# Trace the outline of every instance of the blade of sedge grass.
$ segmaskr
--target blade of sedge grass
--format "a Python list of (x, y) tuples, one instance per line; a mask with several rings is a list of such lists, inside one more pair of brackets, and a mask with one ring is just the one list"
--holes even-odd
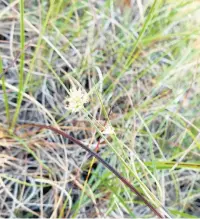
[[(16, 122), (17, 121), (20, 110), (21, 104), (23, 98), (24, 80), (24, 62), (25, 56), (24, 52), (21, 52), (20, 59), (19, 79), (19, 90), (17, 100), (17, 104), (14, 116), (13, 117), (12, 123), (11, 126), (11, 133), (15, 126)], [(19, 4), (20, 8), (20, 47), (21, 51), (24, 51), (25, 45), (25, 41), (24, 24), (24, 0), (20, 0)]]

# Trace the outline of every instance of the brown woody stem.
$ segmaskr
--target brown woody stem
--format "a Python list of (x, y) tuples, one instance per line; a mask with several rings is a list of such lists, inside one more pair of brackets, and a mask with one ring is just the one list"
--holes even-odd
[(63, 136), (63, 137), (67, 138), (71, 141), (78, 145), (86, 151), (92, 156), (94, 157), (100, 162), (108, 169), (128, 187), (133, 192), (151, 209), (154, 214), (160, 218), (165, 218), (152, 204), (148, 201), (147, 200), (136, 188), (115, 169), (110, 165), (101, 157), (95, 152), (90, 149), (82, 143), (77, 139), (71, 136), (63, 131), (58, 129), (51, 126), (46, 125), (34, 124), (27, 124), (25, 125), (38, 127), (42, 129), (47, 129), (52, 131)]

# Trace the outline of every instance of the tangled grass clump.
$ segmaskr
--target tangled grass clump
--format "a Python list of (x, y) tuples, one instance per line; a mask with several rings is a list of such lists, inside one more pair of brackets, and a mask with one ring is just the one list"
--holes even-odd
[[(100, 0), (94, 1), (78, 0), (66, 1), (62, 0), (54, 1), (12, 1), (0, 0), (0, 7), (0, 84), (1, 88), (0, 103), (0, 218), (63, 218), (130, 217), (151, 218), (157, 215), (180, 218), (200, 217), (199, 204), (199, 168), (199, 144), (200, 122), (199, 107), (200, 103), (199, 74), (199, 0), (162, 1), (154, 1), (134, 0), (126, 1)], [(123, 184), (106, 168), (106, 164), (136, 189), (146, 199), (147, 203)], [(59, 130), (72, 138), (67, 138), (48, 129), (38, 128), (39, 124)], [(91, 159), (91, 152), (94, 152), (97, 159)], [(85, 149), (77, 146), (80, 144), (87, 145)]]

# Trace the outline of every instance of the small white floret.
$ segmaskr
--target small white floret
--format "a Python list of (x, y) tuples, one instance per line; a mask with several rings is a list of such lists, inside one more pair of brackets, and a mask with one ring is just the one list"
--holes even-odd
[(105, 135), (111, 135), (115, 133), (114, 130), (114, 128), (109, 124), (108, 123), (105, 127), (104, 131), (102, 133)]
[(77, 112), (84, 108), (84, 104), (88, 103), (89, 101), (89, 97), (87, 93), (87, 92), (80, 88), (77, 89), (74, 85), (70, 90), (69, 92), (69, 96), (65, 99), (64, 103), (67, 104), (66, 109), (70, 110), (72, 112)]

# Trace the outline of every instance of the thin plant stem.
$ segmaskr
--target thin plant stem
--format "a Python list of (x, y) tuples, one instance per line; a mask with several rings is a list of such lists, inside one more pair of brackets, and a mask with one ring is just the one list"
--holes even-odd
[(115, 169), (109, 164), (101, 157), (95, 152), (90, 149), (80, 141), (77, 139), (71, 136), (63, 131), (48, 125), (34, 124), (25, 124), (28, 126), (39, 127), (37, 128), (43, 129), (47, 129), (52, 131), (63, 136), (63, 137), (67, 138), (74, 143), (78, 145), (86, 151), (92, 156), (94, 157), (100, 162), (108, 169), (124, 184), (141, 199), (151, 210), (154, 214), (160, 218), (167, 218), (164, 216), (150, 203), (149, 202), (134, 186), (126, 179)]
[[(15, 114), (14, 114), (11, 126), (11, 132), (12, 132), (14, 128), (19, 115), (21, 105), (23, 97), (24, 81), (24, 62), (25, 56), (24, 52), (21, 52), (20, 59), (20, 64), (19, 81), (19, 90), (17, 100), (17, 104)], [(24, 24), (24, 0), (20, 0), (19, 2), (20, 8), (20, 47), (21, 51), (24, 51), (25, 45), (25, 41)]]

